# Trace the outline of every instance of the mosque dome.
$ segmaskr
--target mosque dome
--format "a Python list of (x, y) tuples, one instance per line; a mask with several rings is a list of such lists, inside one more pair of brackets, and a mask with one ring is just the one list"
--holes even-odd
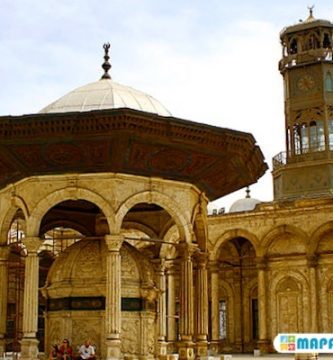
[(87, 84), (72, 91), (52, 103), (41, 110), (40, 113), (49, 113), (72, 112), (78, 111), (82, 112), (94, 110), (112, 109), (119, 108), (128, 108), (157, 114), (163, 116), (171, 116), (171, 113), (157, 100), (151, 96), (135, 89), (127, 86), (122, 85), (110, 79), (101, 79), (101, 80)]
[(153, 97), (143, 92), (128, 86), (122, 85), (112, 80), (107, 71), (112, 67), (108, 61), (109, 57), (108, 54), (109, 44), (104, 44), (105, 51), (104, 62), (102, 66), (105, 72), (101, 79), (78, 88), (68, 93), (44, 108), (39, 113), (43, 113), (84, 112), (95, 110), (100, 110), (122, 108), (127, 108), (157, 114), (163, 116), (171, 116), (171, 113), (157, 100)]
[(229, 213), (242, 212), (249, 211), (253, 210), (256, 206), (257, 204), (261, 203), (261, 201), (257, 199), (253, 198), (252, 199), (250, 195), (250, 191), (247, 187), (246, 193), (246, 197), (242, 199), (240, 199), (234, 202), (231, 206), (229, 210)]
[[(76, 297), (85, 296), (104, 296), (106, 287), (107, 247), (105, 242), (92, 239), (93, 240), (81, 240), (73, 244), (64, 250), (55, 260), (50, 269), (47, 279), (47, 286), (43, 289), (46, 291), (48, 298), (54, 298), (70, 296)], [(138, 250), (125, 241), (120, 250), (121, 262), (122, 296), (127, 297), (133, 296), (140, 297), (140, 286), (142, 286), (142, 282), (141, 278), (144, 278), (146, 283), (153, 282), (153, 270), (150, 264)]]

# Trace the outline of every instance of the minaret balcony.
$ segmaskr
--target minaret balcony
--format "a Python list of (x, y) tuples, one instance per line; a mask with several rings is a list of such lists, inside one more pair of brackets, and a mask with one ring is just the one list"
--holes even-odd
[(299, 154), (292, 154), (291, 152), (287, 153), (286, 151), (282, 151), (273, 157), (272, 161), (273, 167), (273, 171), (280, 169), (290, 164), (302, 163), (316, 161), (324, 160), (328, 158), (333, 159), (333, 150), (328, 153), (325, 151), (304, 151)]
[(279, 63), (279, 69), (281, 72), (286, 69), (294, 67), (299, 65), (303, 65), (312, 63), (317, 62), (333, 62), (333, 53), (332, 49), (318, 48), (320, 49), (313, 49), (284, 56)]

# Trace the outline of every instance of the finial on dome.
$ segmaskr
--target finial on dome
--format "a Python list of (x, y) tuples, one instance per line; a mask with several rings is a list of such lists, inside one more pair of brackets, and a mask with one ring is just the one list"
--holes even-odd
[(308, 6), (309, 14), (308, 19), (307, 17), (306, 22), (310, 22), (316, 19), (314, 18), (313, 14), (313, 10), (315, 6), (313, 4), (312, 6)]
[(111, 79), (111, 77), (109, 73), (107, 72), (111, 69), (111, 65), (109, 62), (110, 57), (109, 57), (108, 53), (110, 48), (110, 44), (109, 43), (105, 43), (103, 46), (104, 52), (105, 50), (104, 59), (105, 60), (104, 63), (102, 65), (103, 71), (104, 69), (104, 73), (101, 78), (102, 79)]
[(248, 185), (246, 188), (246, 198), (251, 198), (250, 194), (250, 190)]

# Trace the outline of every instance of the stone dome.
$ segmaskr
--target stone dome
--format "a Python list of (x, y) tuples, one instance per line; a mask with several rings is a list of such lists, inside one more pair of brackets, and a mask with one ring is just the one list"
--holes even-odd
[(231, 206), (229, 210), (229, 213), (242, 212), (246, 211), (250, 211), (254, 209), (255, 208), (257, 204), (261, 203), (261, 201), (257, 199), (253, 198), (250, 197), (250, 190), (248, 189), (247, 188), (246, 193), (247, 193), (245, 198), (235, 201)]
[[(104, 296), (106, 287), (106, 255), (108, 252), (107, 247), (104, 241), (92, 240), (81, 240), (66, 248), (56, 259), (52, 265), (48, 274), (47, 280), (47, 284), (44, 289), (48, 298), (54, 298), (70, 296)], [(121, 261), (122, 296), (127, 297), (140, 297), (140, 289), (141, 279), (153, 281), (153, 270), (150, 264), (139, 251), (125, 241), (120, 249)]]
[(101, 79), (78, 88), (70, 92), (47, 106), (40, 111), (40, 113), (51, 113), (74, 112), (78, 111), (83, 112), (94, 110), (112, 109), (121, 108), (128, 108), (156, 114), (163, 116), (171, 116), (171, 113), (157, 100), (148, 94), (127, 86), (119, 84), (111, 79)]

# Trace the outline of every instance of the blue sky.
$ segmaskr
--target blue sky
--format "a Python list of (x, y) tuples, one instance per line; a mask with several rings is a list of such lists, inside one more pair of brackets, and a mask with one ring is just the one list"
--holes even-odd
[[(285, 149), (282, 78), (278, 71), (278, 64), (281, 54), (278, 34), (284, 26), (291, 25), (307, 17), (309, 4), (298, 0), (292, 2), (284, 0), (272, 3), (268, 1), (178, 0), (98, 0), (0, 0), (0, 111), (0, 115), (34, 113), (74, 88), (99, 79), (102, 73), (100, 66), (103, 60), (102, 46), (104, 42), (111, 42), (111, 74), (114, 80), (146, 92), (158, 99), (177, 117), (252, 133), (263, 152), (270, 169), (251, 189), (252, 196), (264, 201), (272, 200), (271, 157)], [(327, 0), (315, 3), (314, 16), (333, 21), (333, 2)], [(229, 208), (232, 201), (245, 195), (243, 190), (220, 200), (211, 206)]]

